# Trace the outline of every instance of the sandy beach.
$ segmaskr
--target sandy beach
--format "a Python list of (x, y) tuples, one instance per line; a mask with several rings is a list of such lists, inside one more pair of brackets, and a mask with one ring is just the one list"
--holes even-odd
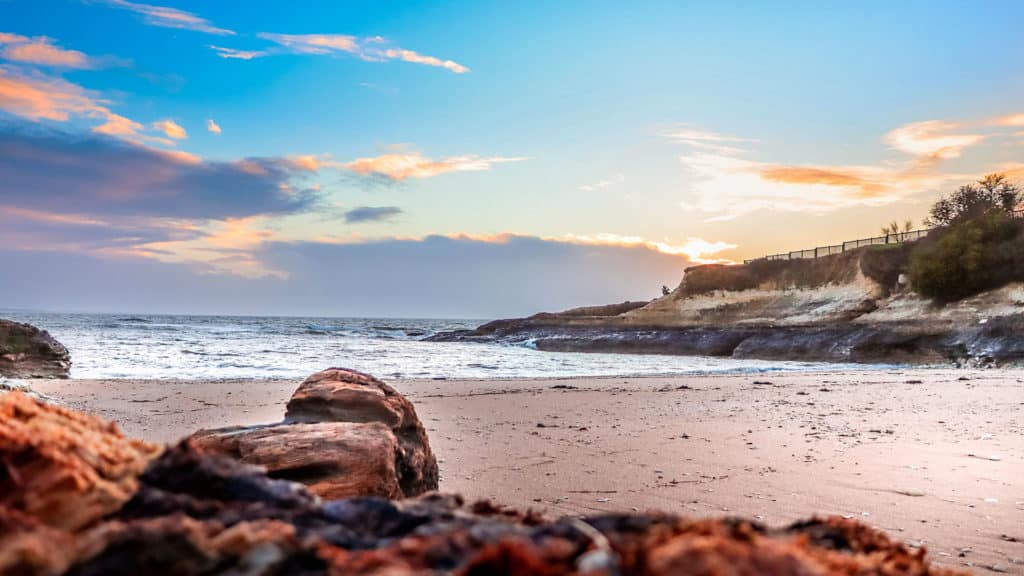
[[(390, 382), (414, 402), (441, 465), (441, 489), (556, 515), (656, 509), (687, 515), (745, 515), (775, 525), (819, 513), (855, 517), (883, 529), (912, 546), (926, 546), (938, 563), (1024, 575), (1024, 370), (905, 369), (745, 375), (507, 380), (403, 380)], [(298, 381), (50, 380), (32, 382), (33, 388), (70, 406), (117, 421), (129, 435), (169, 443), (199, 428), (278, 421)]]

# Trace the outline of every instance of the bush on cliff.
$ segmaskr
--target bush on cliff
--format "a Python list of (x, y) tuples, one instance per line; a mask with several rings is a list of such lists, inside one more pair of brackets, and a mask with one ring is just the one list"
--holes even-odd
[(942, 303), (957, 301), (984, 291), (996, 288), (1013, 281), (1024, 280), (1024, 236), (1021, 223), (1000, 210), (994, 210), (958, 222), (922, 241), (912, 252), (910, 266), (910, 279), (915, 290), (922, 295)]

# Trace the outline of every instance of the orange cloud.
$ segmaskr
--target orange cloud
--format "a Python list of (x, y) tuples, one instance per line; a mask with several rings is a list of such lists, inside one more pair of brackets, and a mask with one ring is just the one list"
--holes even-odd
[[(102, 123), (92, 128), (93, 132), (112, 136), (134, 142), (152, 142), (173, 146), (172, 140), (143, 134), (145, 127), (140, 123), (111, 111), (103, 100), (95, 98), (79, 86), (61, 79), (39, 75), (22, 75), (0, 65), (0, 109), (34, 121), (47, 120), (63, 122), (75, 117), (98, 119)], [(177, 125), (167, 126), (157, 122), (158, 127), (170, 128), (172, 133)]]
[(221, 127), (212, 119), (207, 119), (207, 130), (211, 133), (218, 135), (222, 133)]
[(172, 120), (167, 119), (159, 121), (153, 123), (153, 127), (167, 135), (169, 138), (178, 139), (178, 140), (187, 138), (187, 133), (185, 129)]
[(395, 181), (401, 181), (411, 178), (427, 178), (450, 172), (489, 170), (493, 164), (520, 161), (525, 158), (462, 156), (433, 160), (417, 152), (387, 154), (375, 157), (360, 158), (340, 166), (358, 174), (383, 176)]
[[(999, 134), (999, 130), (982, 130), (982, 124), (932, 120), (903, 125), (884, 135), (883, 140), (891, 149), (910, 155), (909, 159), (885, 162), (872, 166), (842, 165), (833, 166), (793, 165), (758, 162), (744, 157), (752, 147), (739, 144), (756, 140), (719, 134), (684, 127), (662, 132), (669, 141), (688, 146), (691, 150), (679, 158), (694, 178), (688, 197), (679, 204), (687, 210), (702, 210), (710, 214), (704, 222), (715, 222), (733, 219), (740, 215), (766, 209), (802, 212), (826, 212), (854, 206), (879, 206), (942, 187), (951, 181), (974, 179), (977, 175), (946, 172), (939, 169), (946, 160), (959, 157), (967, 148), (981, 144), (988, 138)], [(998, 122), (986, 121), (983, 126), (1011, 125), (1015, 117), (1005, 117)]]
[(0, 33), (0, 44), (6, 45), (0, 53), (0, 57), (12, 61), (51, 66), (71, 68), (87, 68), (92, 67), (92, 63), (84, 53), (78, 51), (65, 49), (55, 46), (50, 38), (42, 37), (31, 38), (9, 33)]
[(296, 156), (289, 159), (293, 166), (299, 169), (309, 172), (317, 172), (323, 164), (315, 156), (309, 155), (299, 155), (301, 156)]
[(183, 263), (197, 265), (200, 272), (235, 275), (250, 278), (271, 277), (286, 278), (288, 273), (268, 266), (254, 252), (266, 243), (277, 239), (276, 233), (272, 229), (260, 227), (261, 216), (230, 218), (198, 224), (194, 222), (154, 222), (154, 225), (181, 227), (186, 224), (190, 234), (180, 239), (141, 243), (129, 247), (106, 250), (107, 255), (140, 257), (171, 263)]
[(111, 114), (109, 110), (85, 94), (82, 89), (75, 85), (59, 79), (38, 76), (28, 77), (15, 75), (0, 66), (0, 109), (34, 120), (46, 119), (66, 122), (72, 114), (103, 117)]
[(766, 180), (783, 183), (809, 185), (822, 185), (836, 187), (846, 187), (859, 189), (863, 197), (870, 197), (882, 194), (888, 190), (886, 186), (865, 173), (858, 173), (855, 169), (843, 168), (811, 167), (797, 166), (770, 166), (760, 170), (761, 177)]

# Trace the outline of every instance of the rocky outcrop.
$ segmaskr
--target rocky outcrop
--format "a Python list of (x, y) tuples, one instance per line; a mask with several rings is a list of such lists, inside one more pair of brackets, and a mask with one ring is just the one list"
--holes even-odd
[(394, 499), (415, 496), (438, 488), (438, 468), (424, 429), (411, 402), (388, 385), (369, 375), (349, 370), (333, 368), (312, 375), (301, 384), (288, 403), (284, 421), (278, 424), (199, 431), (193, 437), (197, 445), (208, 451), (226, 454), (245, 462), (265, 467), (271, 477), (302, 482), (314, 493), (325, 498), (376, 496)]
[(29, 324), (0, 319), (0, 377), (19, 378), (68, 378), (71, 364), (70, 356), (66, 348), (48, 333)]
[(203, 575), (224, 574), (325, 576), (329, 575), (518, 574), (640, 575), (757, 574), (761, 575), (826, 574), (945, 576), (960, 573), (931, 566), (923, 549), (910, 549), (868, 526), (838, 518), (817, 518), (774, 529), (743, 519), (690, 520), (667, 514), (615, 514), (585, 518), (573, 517), (551, 520), (482, 502), (468, 505), (458, 496), (433, 495), (395, 502), (373, 497), (323, 502), (296, 484), (267, 477), (261, 470), (224, 456), (206, 453), (188, 440), (155, 459), (140, 478), (137, 494), (100, 524), (84, 530), (56, 530), (27, 515), (0, 508), (0, 574), (111, 576), (147, 574)]
[(880, 249), (862, 249), (813, 260), (761, 261), (741, 266), (708, 265), (688, 269), (679, 287), (672, 294), (613, 316), (559, 313), (490, 322), (475, 329), (441, 333), (428, 338), (433, 341), (493, 342), (526, 345), (549, 351), (673, 354), (773, 360), (873, 363), (951, 363), (959, 365), (1024, 365), (1024, 297), (1024, 284), (1013, 284), (941, 307), (918, 296), (899, 280), (909, 255), (908, 245)]
[(0, 394), (0, 507), (10, 511), (23, 513), (51, 527), (73, 530), (92, 524), (105, 515), (117, 510), (135, 493), (137, 477), (161, 450), (158, 446), (124, 437), (116, 426), (91, 416), (37, 401), (18, 391)]

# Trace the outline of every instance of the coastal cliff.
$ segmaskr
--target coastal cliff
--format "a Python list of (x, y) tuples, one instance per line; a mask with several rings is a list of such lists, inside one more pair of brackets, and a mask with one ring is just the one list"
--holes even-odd
[(527, 344), (546, 351), (645, 353), (832, 362), (1000, 365), (1024, 363), (1024, 284), (1012, 283), (955, 303), (938, 305), (916, 293), (906, 280), (911, 244), (881, 247), (869, 247), (817, 259), (778, 261), (756, 261), (739, 266), (709, 265), (687, 268), (678, 287), (672, 293), (642, 305), (635, 303), (539, 314), (526, 318), (494, 321), (472, 330), (441, 333), (430, 338), (436, 341), (483, 341)]

